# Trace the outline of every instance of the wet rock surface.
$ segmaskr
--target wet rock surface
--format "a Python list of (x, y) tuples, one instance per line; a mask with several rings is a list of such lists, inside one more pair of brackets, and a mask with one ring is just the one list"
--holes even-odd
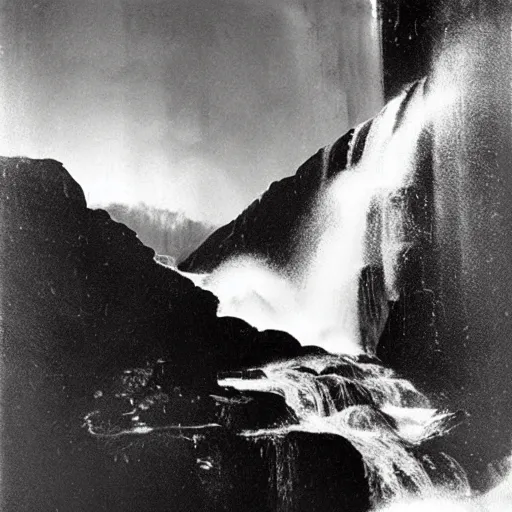
[[(392, 101), (378, 116), (348, 133), (310, 159), (292, 176), (276, 183), (231, 223), (219, 229), (178, 266), (189, 272), (223, 272), (225, 262), (243, 255), (264, 262), (272, 272), (277, 271), (293, 284), (319, 238), (328, 216), (320, 222), (306, 216), (319, 196), (337, 179), (347, 185), (345, 200), (351, 210), (342, 220), (348, 221), (356, 206), (350, 201), (374, 181), (372, 177), (358, 188), (342, 181), (353, 163), (354, 177), (366, 163), (381, 176), (392, 178), (406, 168), (403, 180), (365, 208), (364, 222), (357, 226), (368, 261), (358, 270), (358, 294), (351, 311), (356, 310), (362, 349), (373, 354), (436, 400), (437, 406), (469, 411), (468, 422), (446, 449), (455, 447), (470, 475), (473, 487), (483, 490), (493, 483), (487, 467), (509, 456), (512, 446), (509, 426), (512, 420), (510, 371), (512, 323), (510, 319), (512, 246), (508, 235), (512, 221), (512, 211), (508, 206), (512, 196), (509, 93), (505, 62), (510, 62), (510, 42), (506, 37), (509, 14), (489, 3), (487, 15), (491, 16), (482, 27), (482, 40), (460, 27), (440, 46), (445, 46), (434, 74), (414, 84)], [(463, 73), (454, 73), (452, 63), (469, 55), (478, 55), (482, 65), (469, 64)], [(338, 239), (340, 250), (330, 262), (324, 287), (339, 270), (336, 264), (345, 247)], [(434, 113), (429, 102), (444, 98), (448, 81), (455, 96)], [(399, 29), (411, 39), (404, 48), (415, 48), (417, 33), (405, 24)], [(393, 13), (382, 28), (389, 31), (389, 21), (405, 11), (393, 5)], [(393, 104), (387, 125), (380, 123)], [(299, 315), (286, 328), (292, 332)], [(325, 345), (336, 352), (336, 343)], [(477, 20), (473, 7), (468, 12)]]

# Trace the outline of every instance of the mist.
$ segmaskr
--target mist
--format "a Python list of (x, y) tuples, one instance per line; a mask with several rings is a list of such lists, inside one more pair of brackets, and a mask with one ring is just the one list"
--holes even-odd
[(216, 224), (230, 220), (274, 180), (290, 174), (309, 155), (357, 123), (372, 116), (382, 105), (381, 61), (378, 22), (370, 0), (208, 0), (53, 0), (5, 0), (1, 1), (1, 69), (0, 154), (56, 159), (63, 162), (85, 191), (89, 204), (96, 207), (114, 202), (133, 205), (142, 201), (151, 206), (183, 211), (188, 217)]

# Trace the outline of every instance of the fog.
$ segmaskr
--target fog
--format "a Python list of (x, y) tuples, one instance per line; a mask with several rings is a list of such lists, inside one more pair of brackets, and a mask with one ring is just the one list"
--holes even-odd
[(142, 201), (154, 207), (182, 210), (189, 217), (217, 224), (231, 219), (272, 181), (293, 173), (298, 165), (317, 149), (339, 137), (346, 129), (375, 114), (382, 105), (380, 46), (375, 7), (370, 0), (68, 0), (5, 0), (1, 2), (1, 70), (0, 154), (53, 158), (61, 161), (84, 189), (91, 206), (116, 202), (132, 205)]

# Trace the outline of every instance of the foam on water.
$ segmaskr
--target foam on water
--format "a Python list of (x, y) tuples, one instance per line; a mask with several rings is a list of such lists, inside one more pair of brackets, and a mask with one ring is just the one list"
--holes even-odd
[[(241, 433), (248, 438), (264, 438), (283, 441), (288, 433), (295, 431), (336, 435), (348, 441), (361, 453), (366, 469), (374, 505), (417, 496), (431, 496), (441, 492), (461, 496), (469, 494), (469, 487), (463, 471), (457, 463), (444, 454), (437, 454), (436, 461), (417, 450), (428, 439), (446, 433), (451, 427), (450, 420), (454, 415), (437, 411), (431, 408), (428, 400), (409, 383), (396, 377), (393, 372), (377, 363), (369, 362), (360, 362), (348, 357), (327, 355), (302, 358), (282, 363), (274, 363), (261, 368), (267, 378), (255, 379), (223, 379), (219, 384), (242, 390), (257, 390), (281, 394), (300, 420), (298, 425), (288, 425), (273, 429), (248, 430)], [(432, 480), (432, 468), (441, 460), (446, 481)]]

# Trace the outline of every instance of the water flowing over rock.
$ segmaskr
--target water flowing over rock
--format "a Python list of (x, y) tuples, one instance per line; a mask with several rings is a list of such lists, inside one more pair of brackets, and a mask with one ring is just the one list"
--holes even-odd
[[(155, 381), (135, 388), (123, 380), (124, 392), (115, 392), (114, 401), (126, 404), (124, 408), (111, 406), (113, 390), (105, 390), (97, 401), (95, 410), (84, 418), (89, 432), (100, 439), (115, 440), (157, 435), (188, 436), (193, 444), (201, 477), (213, 500), (221, 510), (235, 510), (233, 499), (241, 493), (260, 497), (246, 510), (307, 511), (314, 502), (319, 510), (329, 510), (332, 505), (338, 510), (356, 511), (409, 497), (428, 497), (439, 494), (457, 497), (468, 496), (469, 490), (464, 471), (452, 458), (435, 447), (434, 439), (447, 434), (462, 421), (459, 415), (432, 410), (428, 400), (411, 385), (377, 362), (330, 355), (311, 355), (270, 364), (248, 371), (226, 372), (219, 377), (220, 390), (205, 397), (186, 397), (186, 390), (166, 390)], [(181, 401), (188, 406), (188, 412), (196, 410), (195, 415), (182, 415), (180, 424), (175, 415)], [(139, 383), (138, 372), (130, 372), (129, 379)]]
[(510, 107), (510, 15), (488, 4), (484, 11), (494, 13), (486, 23), (467, 22), (447, 33), (428, 78), (413, 83), (395, 98), (373, 119), (363, 123), (314, 155), (294, 175), (273, 185), (234, 221), (218, 230), (178, 267), (188, 273), (197, 272), (202, 286), (220, 297), (219, 313), (244, 318), (260, 328), (276, 328), (289, 332), (303, 343), (314, 343), (333, 353), (375, 354), (447, 409), (466, 409), (470, 418), (451, 443), (477, 489), (490, 485), (487, 466), (507, 456), (512, 448), (509, 368), (512, 357), (511, 287), (510, 200), (512, 193)]
[[(337, 435), (348, 441), (360, 453), (368, 475), (370, 494), (374, 505), (413, 494), (420, 495), (432, 495), (443, 485), (454, 486), (450, 491), (461, 494), (467, 493), (469, 489), (462, 469), (451, 459), (443, 454), (434, 452), (421, 454), (421, 446), (431, 438), (447, 434), (459, 421), (453, 414), (440, 413), (430, 408), (429, 401), (409, 383), (401, 380), (390, 370), (379, 364), (360, 362), (347, 357), (330, 355), (300, 359), (301, 366), (325, 374), (319, 376), (292, 368), (296, 361), (285, 364), (272, 364), (263, 368), (267, 378), (258, 381), (227, 379), (219, 382), (240, 390), (258, 389), (283, 394), (301, 421), (281, 427), (280, 432), (301, 431)], [(249, 437), (276, 436), (271, 430), (260, 429), (246, 432)], [(436, 457), (441, 460), (446, 456), (452, 466), (445, 472), (435, 461)], [(436, 482), (429, 473), (429, 463), (435, 468)], [(353, 367), (352, 377), (345, 377), (347, 367)], [(342, 371), (337, 371), (333, 364), (341, 361)], [(358, 394), (350, 392), (351, 386), (358, 390)], [(333, 372), (326, 375), (325, 370)]]
[[(488, 464), (497, 462), (510, 449), (510, 315), (511, 251), (506, 229), (510, 224), (510, 99), (504, 79), (507, 45), (489, 30), (489, 49), (473, 34), (444, 54), (432, 76), (411, 85), (382, 111), (312, 157), (294, 176), (275, 184), (233, 222), (217, 231), (179, 267), (183, 273), (219, 297), (198, 287), (143, 245), (126, 226), (112, 222), (106, 212), (87, 209), (81, 190), (57, 161), (1, 159), (2, 281), (2, 404), (6, 412), (2, 427), (4, 510), (167, 510), (246, 511), (290, 512), (338, 510), (356, 512), (415, 498), (468, 497), (470, 489), (465, 470), (475, 488), (489, 485)], [(453, 54), (466, 59), (468, 45), (482, 45), (484, 58), (465, 68), (468, 74), (453, 81)]]

